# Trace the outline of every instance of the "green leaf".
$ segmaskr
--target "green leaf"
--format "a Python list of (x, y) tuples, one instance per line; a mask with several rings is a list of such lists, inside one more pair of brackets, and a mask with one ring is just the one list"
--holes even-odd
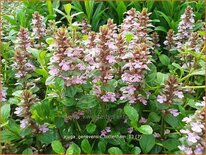
[(74, 97), (78, 90), (76, 87), (77, 86), (70, 86), (66, 88), (65, 96), (70, 97)]
[(130, 120), (131, 125), (133, 128), (137, 128), (137, 122), (139, 118), (139, 115), (137, 111), (135, 110), (137, 109), (135, 109), (129, 105), (126, 105), (124, 108), (124, 112), (128, 117)]
[(122, 150), (117, 147), (110, 147), (108, 150), (109, 154), (123, 154), (123, 152), (121, 151)]
[(55, 117), (55, 121), (54, 119), (56, 127), (59, 128), (63, 126), (65, 122), (64, 123), (64, 118), (60, 117)]
[(40, 51), (38, 49), (32, 48), (28, 48), (27, 51), (33, 55), (36, 59), (38, 59)]
[(44, 69), (38, 69), (40, 68), (36, 69), (35, 68), (35, 72), (38, 74), (43, 76), (43, 79), (41, 79), (45, 82), (48, 76), (48, 72)]
[(157, 83), (161, 85), (163, 85), (166, 79), (168, 79), (168, 76), (170, 75), (159, 72), (157, 72), (156, 76), (157, 80)]
[(46, 60), (45, 62), (46, 51), (40, 51), (39, 54), (38, 59), (37, 59), (40, 64), (42, 67), (45, 66)]
[(10, 109), (11, 111), (10, 104), (4, 104), (1, 108), (1, 117), (2, 121), (1, 119), (2, 122), (0, 123), (5, 123), (8, 119), (10, 115)]
[(65, 13), (66, 11), (67, 15), (70, 15), (70, 13), (72, 6), (69, 2), (68, 4), (64, 5)]
[(132, 33), (126, 33), (125, 35), (127, 43), (128, 42), (130, 42), (134, 36)]
[(136, 129), (138, 130), (138, 131), (146, 135), (148, 135), (152, 134), (153, 130), (151, 127), (152, 126), (146, 125), (142, 125)]
[(162, 53), (159, 57), (160, 61), (163, 65), (168, 66), (170, 64), (170, 60), (169, 57), (163, 54)]
[(66, 154), (80, 154), (81, 152), (81, 148), (80, 150), (79, 146), (74, 143), (72, 143), (69, 147), (66, 152)]
[(155, 26), (155, 31), (161, 31), (167, 33), (166, 27), (165, 29), (163, 26), (157, 26), (156, 28)]
[(151, 112), (148, 117), (148, 120), (152, 122), (159, 122), (161, 118), (157, 113), (153, 112)]
[(191, 76), (196, 75), (200, 75), (205, 76), (205, 70), (201, 69), (202, 70), (196, 70), (191, 73)]
[(106, 143), (102, 141), (99, 141), (98, 146), (98, 150), (102, 153), (104, 153), (106, 150)]
[(50, 76), (46, 79), (45, 84), (46, 85), (54, 84), (55, 77), (54, 76)]
[(78, 107), (82, 109), (89, 109), (95, 107), (97, 105), (97, 101), (96, 96), (92, 95), (85, 95), (84, 97), (83, 95), (77, 103), (77, 107)]
[(28, 148), (26, 149), (21, 153), (24, 154), (33, 154), (33, 153), (32, 149)]
[(128, 117), (130, 120), (134, 121), (138, 121), (139, 117), (139, 115), (136, 110), (136, 109), (129, 105), (126, 105), (124, 108), (124, 112)]
[(51, 145), (53, 150), (57, 153), (59, 154), (63, 154), (64, 153), (64, 149), (60, 141), (58, 140), (54, 140), (56, 141), (53, 141)]
[(50, 38), (52, 37), (46, 39), (46, 43), (49, 45), (53, 44), (55, 42), (54, 38)]
[(62, 91), (64, 88), (64, 80), (61, 78), (55, 78), (54, 83), (55, 86), (58, 91)]
[(76, 102), (74, 98), (67, 98), (67, 97), (63, 99), (62, 102), (65, 106), (73, 106)]
[(92, 148), (88, 140), (86, 139), (84, 139), (81, 143), (81, 147), (84, 152), (87, 153), (91, 153), (92, 152)]
[(93, 133), (96, 129), (96, 125), (91, 123), (87, 125), (86, 128), (87, 132), (89, 133)]
[(122, 21), (124, 12), (126, 12), (127, 8), (123, 1), (118, 1), (120, 2), (115, 2), (117, 3), (117, 7), (116, 10), (118, 14), (118, 16), (120, 21), (118, 22)]
[(140, 146), (142, 149), (143, 153), (145, 153), (145, 154), (150, 152), (151, 150), (155, 144), (155, 139), (153, 135), (142, 135), (140, 139)]
[(180, 65), (176, 63), (172, 63), (172, 67), (173, 66), (180, 70), (182, 76), (184, 74), (184, 70)]
[(175, 129), (178, 125), (179, 123), (177, 118), (170, 114), (168, 116), (167, 114), (164, 118), (165, 121)]
[(21, 97), (23, 91), (22, 90), (18, 90), (12, 93), (12, 95), (16, 97)]
[(177, 149), (180, 144), (179, 140), (177, 139), (169, 139), (167, 140), (162, 143), (165, 148), (170, 151), (173, 150)]
[(138, 147), (136, 146), (131, 150), (131, 154), (140, 154), (141, 153), (141, 149)]

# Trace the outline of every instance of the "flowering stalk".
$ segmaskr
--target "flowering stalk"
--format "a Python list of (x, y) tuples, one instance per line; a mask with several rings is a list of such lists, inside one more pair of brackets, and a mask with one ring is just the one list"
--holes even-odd
[(109, 29), (110, 28), (106, 25), (100, 27), (100, 31), (95, 38), (96, 46), (92, 48), (94, 53), (93, 52), (93, 57), (92, 62), (93, 60), (92, 64), (90, 59), (90, 65), (91, 63), (93, 67), (91, 67), (99, 72), (99, 75), (94, 77), (93, 78), (93, 86), (95, 93), (103, 102), (107, 102), (111, 101), (112, 102), (116, 101), (116, 96), (114, 92), (107, 92), (107, 91), (102, 89), (102, 87), (103, 87), (108, 84), (108, 83), (113, 77), (113, 69), (112, 67), (113, 65), (116, 61), (114, 56), (113, 43), (113, 39), (111, 39), (111, 34), (113, 30)]
[(80, 119), (80, 116), (81, 118), (84, 114), (84, 112), (82, 111), (77, 111), (79, 112), (74, 112), (70, 115), (65, 118), (64, 120), (67, 124), (69, 121), (76, 120)]
[(160, 47), (159, 40), (159, 36), (157, 32), (153, 32), (152, 35), (151, 35), (154, 48), (159, 47)]
[(31, 54), (26, 50), (31, 47), (32, 47), (32, 45), (31, 41), (29, 37), (29, 33), (27, 29), (23, 28), (20, 28), (18, 35), (17, 41), (18, 41), (16, 46), (15, 57), (15, 61), (13, 65), (14, 69), (16, 70), (16, 74), (15, 75), (18, 80), (18, 83), (22, 85), (23, 89), (24, 89), (27, 87), (28, 83), (26, 83), (26, 81), (30, 74), (34, 71), (35, 67), (32, 63), (31, 60)]
[[(18, 33), (17, 40), (17, 44), (16, 49), (18, 48), (24, 51), (27, 51), (28, 48), (32, 47), (32, 43), (29, 35), (28, 29), (26, 28), (21, 27)], [(30, 53), (27, 52), (26, 53), (29, 57)]]
[(85, 18), (82, 19), (81, 28), (82, 28), (81, 33), (85, 35), (88, 35), (91, 30), (91, 25), (88, 24)]
[(194, 21), (194, 16), (195, 16), (193, 12), (193, 10), (189, 5), (185, 10), (184, 14), (181, 16), (181, 20), (178, 26), (178, 33), (176, 34), (176, 38), (175, 38), (177, 46), (177, 49), (181, 49), (184, 44), (188, 41), (188, 39), (191, 35), (193, 28), (195, 20)]
[[(190, 115), (189, 117), (185, 117), (182, 121), (186, 123), (183, 129), (180, 130), (181, 135), (182, 133), (182, 138), (180, 138), (181, 145), (177, 147), (184, 153), (187, 154), (204, 154), (205, 150), (205, 145), (206, 145), (204, 137), (205, 137), (205, 119), (204, 121), (205, 113), (204, 108), (197, 110), (196, 111), (194, 115)], [(204, 103), (200, 106), (205, 106), (205, 101), (202, 102)]]
[(166, 82), (165, 83), (165, 87), (163, 89), (162, 94), (157, 96), (157, 101), (162, 104), (163, 103), (170, 105), (172, 104), (175, 98), (180, 98), (181, 100), (184, 96), (182, 92), (183, 91), (180, 91), (181, 84), (178, 84), (178, 81), (176, 77), (174, 76), (170, 76)]
[(171, 29), (167, 32), (166, 41), (164, 41), (164, 45), (166, 45), (166, 48), (169, 50), (175, 47), (175, 42), (174, 38), (175, 40), (174, 35), (174, 31)]
[(82, 48), (72, 44), (69, 41), (68, 34), (66, 28), (60, 28), (55, 35), (55, 51), (53, 56), (51, 57), (50, 62), (51, 65), (49, 66), (50, 72), (49, 70), (50, 75), (63, 78), (66, 86), (74, 85), (79, 84), (84, 84), (86, 79), (86, 75), (84, 74), (86, 69), (86, 66), (85, 66), (83, 61), (84, 57), (83, 50)]
[(201, 48), (202, 49), (204, 42), (202, 38), (201, 38), (197, 32), (192, 32), (188, 42), (189, 49), (191, 49), (191, 50), (196, 52), (200, 52)]
[(24, 129), (24, 128), (28, 127), (32, 127), (36, 132), (38, 129), (38, 128), (34, 122), (31, 118), (31, 114), (32, 115), (30, 111), (31, 106), (37, 101), (36, 97), (31, 94), (32, 93), (26, 90), (25, 89), (22, 93), (21, 99), (22, 98), (20, 106), (16, 108), (14, 113), (18, 116), (20, 117), (24, 117), (25, 118), (20, 121), (20, 127)]
[(127, 15), (125, 19), (124, 19), (122, 24), (121, 25), (120, 29), (120, 33), (123, 33), (124, 34), (129, 32), (135, 34), (137, 31), (138, 25), (139, 27), (138, 22), (138, 16), (137, 12), (135, 8), (133, 8), (129, 10), (125, 13)]
[(33, 29), (33, 33), (32, 33), (35, 38), (41, 40), (42, 40), (45, 35), (46, 37), (46, 24), (44, 22), (44, 17), (39, 14), (39, 12), (33, 12), (35, 13), (31, 16), (33, 16), (32, 23)]

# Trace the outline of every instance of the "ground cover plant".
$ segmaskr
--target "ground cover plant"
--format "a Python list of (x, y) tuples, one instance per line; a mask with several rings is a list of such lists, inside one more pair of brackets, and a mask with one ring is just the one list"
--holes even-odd
[(205, 59), (205, 44), (204, 1), (176, 2), (172, 1), (158, 2), (149, 1), (145, 2), (119, 2), (111, 1), (105, 2), (85, 1), (81, 2), (75, 1), (69, 2), (51, 1), (42, 2), (32, 2), (26, 1), (15, 3), (4, 2), (2, 6), (18, 5), (18, 11), (3, 11), (3, 24), (1, 50), (1, 79), (2, 83), (1, 92), (1, 143), (3, 153), (33, 154), (126, 154), (204, 154), (205, 140)]

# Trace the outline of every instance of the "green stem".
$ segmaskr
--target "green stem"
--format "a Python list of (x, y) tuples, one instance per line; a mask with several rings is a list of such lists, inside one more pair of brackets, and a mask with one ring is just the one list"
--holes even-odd
[(161, 124), (161, 138), (164, 138), (164, 132), (165, 128), (164, 119), (162, 115)]
[(182, 89), (195, 89), (206, 88), (206, 86), (184, 86), (186, 87), (182, 87)]
[(76, 122), (76, 126), (77, 124), (78, 129), (80, 132), (81, 134), (82, 131), (80, 126), (77, 120)]

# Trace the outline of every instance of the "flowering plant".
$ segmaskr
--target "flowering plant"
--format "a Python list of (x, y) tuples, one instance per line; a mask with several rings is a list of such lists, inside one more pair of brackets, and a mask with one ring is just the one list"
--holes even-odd
[[(205, 48), (203, 43), (204, 35), (203, 27), (195, 28), (195, 15), (191, 6), (187, 6), (180, 19), (177, 31), (169, 29), (163, 40), (155, 27), (156, 23), (151, 18), (152, 14), (147, 8), (137, 11), (134, 7), (124, 13), (125, 17), (121, 24), (117, 25), (113, 19), (108, 19), (105, 25), (100, 26), (98, 31), (94, 32), (87, 19), (83, 17), (81, 23), (74, 21), (80, 14), (72, 14), (71, 10), (73, 6), (69, 3), (63, 6), (66, 13), (59, 11), (67, 20), (69, 26), (60, 26), (54, 21), (50, 21), (38, 12), (33, 13), (31, 21), (31, 29), (20, 27), (15, 43), (7, 48), (3, 45), (3, 88), (1, 95), (2, 106), (1, 111), (2, 125), (2, 141), (4, 153), (56, 153), (60, 154), (101, 153), (119, 154), (126, 153), (138, 154), (142, 153), (146, 154), (169, 153), (203, 154), (205, 145), (204, 140), (204, 101), (201, 99), (204, 95), (205, 54), (203, 52)], [(13, 50), (13, 54), (8, 60), (6, 52), (8, 48)], [(12, 69), (7, 67), (7, 63), (11, 65)], [(11, 72), (8, 76), (7, 69)], [(13, 81), (10, 86), (9, 81)]]

